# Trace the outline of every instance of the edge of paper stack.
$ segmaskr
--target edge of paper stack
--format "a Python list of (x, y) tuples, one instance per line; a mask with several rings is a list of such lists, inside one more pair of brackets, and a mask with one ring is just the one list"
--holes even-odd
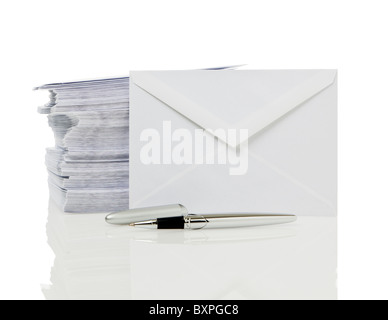
[(34, 90), (49, 90), (50, 101), (44, 106), (38, 108), (38, 113), (47, 114), (48, 122), (54, 133), (55, 139), (55, 147), (47, 148), (46, 159), (50, 196), (63, 211), (73, 213), (107, 212), (124, 210), (129, 207), (129, 77), (116, 78), (42, 85)]

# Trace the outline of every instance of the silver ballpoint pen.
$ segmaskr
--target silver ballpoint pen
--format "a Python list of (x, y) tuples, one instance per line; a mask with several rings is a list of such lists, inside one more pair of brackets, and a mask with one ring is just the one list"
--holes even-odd
[(297, 216), (290, 214), (254, 213), (234, 213), (212, 214), (189, 214), (186, 208), (179, 204), (171, 205), (145, 208), (135, 209), (119, 212), (109, 214), (106, 218), (106, 222), (113, 224), (126, 225), (137, 227), (159, 229), (193, 229), (216, 228), (247, 227), (250, 226), (257, 226), (279, 224), (294, 222)]

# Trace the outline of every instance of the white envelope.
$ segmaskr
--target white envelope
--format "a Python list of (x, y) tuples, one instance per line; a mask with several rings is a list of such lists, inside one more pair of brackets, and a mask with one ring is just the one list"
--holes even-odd
[[(337, 199), (337, 89), (336, 70), (191, 70), (187, 71), (131, 71), (130, 76), (130, 161), (129, 188), (130, 208), (176, 203), (181, 203), (192, 213), (223, 212), (252, 212), (291, 213), (299, 215), (336, 215)], [(206, 134), (211, 136), (217, 146), (224, 144), (227, 151), (239, 150), (241, 158), (247, 151), (247, 170), (241, 174), (231, 174), (233, 168), (244, 168), (243, 161), (233, 163), (214, 161), (214, 164), (196, 164), (194, 153), (192, 163), (177, 164), (171, 160), (171, 156), (162, 151), (173, 149), (179, 145), (179, 140), (171, 142), (171, 138), (178, 129), (185, 129), (193, 138), (200, 129), (208, 130)], [(145, 162), (141, 155), (149, 141), (144, 140), (144, 132), (160, 132), (160, 164)], [(240, 132), (239, 138), (244, 138), (243, 132), (249, 133), (244, 140), (229, 140), (221, 133), (231, 129)]]

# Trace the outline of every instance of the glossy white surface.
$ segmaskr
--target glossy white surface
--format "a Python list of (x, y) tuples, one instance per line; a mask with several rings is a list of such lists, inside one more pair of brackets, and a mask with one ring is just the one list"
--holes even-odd
[(121, 226), (113, 226), (106, 223), (103, 214), (75, 215), (62, 214), (54, 204), (50, 203), (47, 228), (48, 243), (55, 255), (51, 272), (50, 283), (42, 285), (42, 291), (46, 299), (336, 299), (336, 218), (326, 217), (299, 217), (298, 221), (290, 224), (247, 228), (204, 230), (142, 230)]

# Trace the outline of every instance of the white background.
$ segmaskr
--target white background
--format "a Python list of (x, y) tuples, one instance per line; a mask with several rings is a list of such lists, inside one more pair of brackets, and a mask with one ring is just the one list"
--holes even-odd
[(187, 69), (239, 64), (247, 64), (253, 68), (339, 68), (339, 255), (338, 282), (340, 299), (386, 299), (388, 280), (387, 233), (388, 130), (387, 121), (388, 111), (387, 86), (388, 64), (387, 32), (388, 26), (386, 1), (369, 0), (365, 1), (278, 1), (201, 1), (40, 1), (4, 1), (0, 3), (1, 123), (1, 228), (0, 299), (42, 299), (39, 283), (48, 283), (53, 256), (46, 243), (46, 227), (48, 195), (44, 161), (45, 147), (53, 145), (53, 137), (45, 116), (37, 114), (36, 107), (46, 102), (46, 94), (31, 91), (33, 87), (45, 83), (111, 76), (127, 75), (129, 70), (144, 69)]

